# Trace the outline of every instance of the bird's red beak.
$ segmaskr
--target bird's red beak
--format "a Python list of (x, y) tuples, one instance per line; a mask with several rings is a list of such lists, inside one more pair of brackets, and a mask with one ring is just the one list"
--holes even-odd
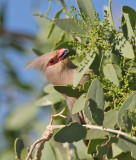
[(57, 58), (60, 60), (64, 60), (62, 59), (66, 58), (69, 53), (69, 49), (65, 48), (62, 48), (58, 50), (57, 53)]

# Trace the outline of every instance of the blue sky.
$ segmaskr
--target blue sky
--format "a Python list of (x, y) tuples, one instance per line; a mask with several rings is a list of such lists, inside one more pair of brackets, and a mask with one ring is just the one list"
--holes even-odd
[[(48, 6), (49, 2), (45, 0), (6, 0), (7, 1), (7, 10), (6, 14), (8, 18), (7, 17), (6, 23), (5, 25), (8, 30), (16, 31), (19, 32), (19, 31), (27, 33), (34, 34), (37, 32), (38, 28), (36, 21), (33, 15), (33, 13), (42, 13), (44, 14), (48, 8)], [(131, 7), (136, 10), (136, 0), (112, 0), (112, 7), (114, 19), (118, 24), (118, 19), (121, 15), (121, 6), (126, 5), (127, 5)], [(99, 12), (101, 18), (103, 15), (103, 7), (106, 5), (108, 5), (108, 0), (92, 0), (96, 10)], [(54, 1), (52, 3), (52, 8), (48, 16), (52, 18), (57, 11), (61, 8), (61, 4)], [(67, 0), (67, 6), (73, 5), (76, 6), (76, 0)], [(1, 2), (5, 0), (0, 0)]]

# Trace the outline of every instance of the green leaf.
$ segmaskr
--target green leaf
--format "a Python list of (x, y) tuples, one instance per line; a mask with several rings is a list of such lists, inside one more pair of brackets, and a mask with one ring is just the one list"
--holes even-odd
[(58, 86), (54, 86), (55, 90), (61, 93), (61, 94), (65, 94), (70, 97), (72, 97), (79, 98), (84, 92), (85, 91), (78, 89), (80, 88), (76, 88), (70, 85), (66, 86), (62, 86), (56, 85)]
[(87, 148), (83, 140), (79, 140), (81, 141), (75, 142), (73, 143), (76, 148), (76, 151), (79, 159), (88, 159), (92, 157), (92, 156), (86, 153), (87, 149)]
[(124, 17), (126, 21), (127, 29), (127, 31), (129, 39), (130, 39), (135, 36), (135, 34), (131, 25), (130, 18), (129, 20), (129, 15), (125, 13), (123, 13)]
[(109, 0), (109, 11), (108, 9), (109, 17), (109, 21), (111, 25), (113, 28), (114, 30), (115, 28), (115, 26), (112, 14), (112, 11), (111, 6), (112, 0)]
[(95, 58), (96, 54), (92, 54), (92, 55), (87, 56), (82, 62), (78, 68), (76, 72), (76, 74), (74, 78), (73, 86), (76, 87), (79, 83), (83, 76), (87, 70), (91, 65)]
[(52, 145), (51, 143), (47, 141), (44, 145), (44, 148), (42, 152), (42, 156), (41, 160), (55, 160), (58, 158), (56, 156), (56, 152), (53, 150), (55, 150), (53, 146), (52, 148), (53, 143)]
[(46, 95), (39, 99), (34, 103), (34, 105), (39, 107), (43, 106), (47, 106), (52, 105), (59, 102), (63, 100), (65, 100), (64, 96), (59, 93), (56, 91), (54, 92), (52, 92), (47, 95)]
[(131, 114), (130, 115), (132, 116), (130, 116), (133, 122), (135, 125), (136, 123), (136, 113), (135, 112), (131, 112)]
[(100, 145), (107, 139), (105, 138), (101, 139), (94, 139), (90, 140), (88, 145), (87, 152), (88, 154), (92, 154), (92, 153), (96, 152), (96, 146), (99, 145)]
[(122, 124), (122, 118), (124, 114), (125, 116), (126, 111), (129, 109), (133, 111), (135, 110), (136, 104), (136, 91), (135, 91), (132, 93), (131, 94), (124, 102), (120, 108), (118, 112), (118, 124), (120, 127), (124, 124)]
[(125, 152), (131, 152), (131, 156), (136, 159), (136, 154), (135, 150), (136, 146), (136, 141), (132, 139), (128, 138), (124, 136), (120, 136), (117, 143), (117, 146)]
[(123, 153), (116, 157), (118, 160), (135, 160), (135, 158), (132, 158), (131, 153), (129, 152), (125, 152), (127, 153)]
[(91, 84), (91, 81), (88, 81), (84, 83), (83, 86), (84, 91), (87, 92)]
[(61, 101), (65, 100), (64, 96), (55, 90), (52, 84), (49, 84), (45, 86), (44, 91), (44, 92), (48, 94), (39, 99), (33, 104), (36, 106), (47, 106), (52, 105)]
[(130, 133), (131, 133), (132, 126), (132, 122), (130, 118), (127, 114), (124, 114), (122, 117), (122, 121), (123, 129), (124, 127), (126, 131)]
[(55, 19), (54, 22), (57, 26), (66, 32), (72, 34), (72, 33), (76, 33), (85, 34), (85, 31), (80, 28), (82, 27), (78, 27), (77, 21), (76, 23), (74, 20), (74, 19), (67, 18), (64, 18), (60, 19)]
[(115, 84), (117, 86), (119, 86), (119, 78), (118, 80), (117, 74), (113, 65), (114, 64), (107, 64), (104, 68), (103, 73), (104, 71), (104, 76), (109, 80)]
[(16, 156), (18, 159), (21, 159), (21, 153), (24, 148), (24, 144), (22, 139), (18, 138), (17, 137), (14, 144), (14, 148)]
[(59, 148), (55, 148), (56, 158), (56, 160), (64, 160), (63, 154), (62, 153), (60, 149)]
[(105, 113), (104, 116), (103, 126), (106, 128), (109, 128), (114, 129), (114, 127), (117, 123), (117, 116), (118, 112), (116, 110), (112, 110), (110, 111)]
[(5, 129), (6, 129), (10, 131), (17, 131), (29, 125), (33, 120), (36, 116), (38, 112), (38, 108), (34, 107), (33, 104), (29, 104), (29, 106), (27, 103), (27, 105), (19, 107), (18, 105), (18, 108), (16, 110), (12, 111), (10, 115), (7, 118), (5, 124)]
[[(51, 21), (50, 21), (45, 18), (42, 18), (38, 19), (39, 24), (41, 24), (40, 27), (39, 34), (38, 34), (35, 42), (36, 48), (42, 49), (42, 52), (43, 50), (46, 54), (47, 53), (51, 51), (56, 49), (53, 47), (57, 47), (55, 45), (62, 36), (63, 31), (61, 30), (57, 27), (55, 27), (49, 39), (47, 37), (49, 33), (51, 24)], [(67, 35), (64, 39), (63, 42), (66, 42), (67, 40), (67, 42), (71, 40), (71, 37)]]
[(115, 64), (120, 65), (120, 60), (121, 58), (119, 54), (114, 51), (115, 52), (112, 52), (110, 57), (111, 63)]
[(88, 100), (89, 104), (89, 106), (91, 113), (92, 117), (96, 124), (101, 125), (103, 124), (104, 114), (104, 103), (105, 105), (104, 96), (103, 89), (99, 80), (97, 79), (93, 80), (93, 81), (90, 87), (89, 88), (87, 95)]
[(81, 15), (84, 14), (85, 14), (86, 17), (91, 19), (91, 22), (94, 23), (94, 14), (95, 10), (93, 5), (92, 0), (84, 0), (86, 1), (82, 0), (77, 0), (77, 4), (79, 8)]
[(108, 136), (108, 133), (102, 130), (92, 129), (88, 130), (87, 131), (86, 139), (88, 140), (93, 139), (97, 139), (105, 137), (107, 134)]
[[(110, 137), (108, 141), (103, 145), (100, 146), (99, 144), (97, 147), (97, 151), (95, 157), (100, 157), (108, 153), (108, 152), (111, 148), (111, 144), (114, 143), (116, 143), (118, 141), (117, 137)], [(107, 159), (113, 158), (111, 157)]]
[[(55, 27), (54, 21), (52, 21), (51, 25), (47, 38), (50, 38), (50, 36), (52, 33)], [(63, 8), (61, 9), (57, 12), (56, 13), (54, 19), (59, 18), (59, 17), (63, 10)]]
[(37, 49), (33, 48), (30, 49), (38, 56), (40, 56), (44, 54), (45, 53), (43, 53)]
[(85, 104), (84, 109), (84, 113), (87, 119), (91, 122), (93, 122), (91, 112), (89, 106), (89, 102), (87, 98)]
[(130, 39), (133, 35), (134, 37), (134, 31), (133, 30), (135, 29), (136, 21), (136, 14), (135, 10), (127, 6), (123, 6), (122, 9), (123, 13), (122, 22), (123, 24), (125, 20), (126, 22), (127, 23), (123, 25), (122, 28), (124, 34), (126, 38), (129, 37)]
[(75, 114), (79, 112), (84, 109), (85, 104), (86, 100), (86, 94), (82, 94), (77, 100), (74, 104), (74, 105), (72, 109), (72, 114)]
[[(117, 143), (112, 143), (112, 156), (115, 157), (122, 153), (122, 150), (115, 144)], [(125, 160), (126, 160), (126, 159), (125, 158)]]
[[(49, 93), (56, 92), (56, 91), (53, 86), (52, 84), (48, 84), (43, 88), (45, 89), (43, 89), (45, 93)], [(57, 93), (58, 93), (58, 92), (57, 91)]]
[(119, 53), (123, 56), (127, 58), (132, 59), (134, 58), (134, 54), (133, 47), (129, 42), (130, 41), (127, 41), (124, 37), (122, 33), (119, 33), (115, 38), (116, 43), (115, 44), (115, 51)]
[(118, 79), (121, 79), (122, 77), (122, 71), (120, 67), (118, 66), (120, 65), (114, 64), (113, 65), (113, 66), (116, 72)]
[(86, 128), (82, 127), (82, 125), (77, 122), (73, 122), (59, 130), (54, 136), (54, 140), (58, 142), (64, 143), (66, 142), (71, 143), (76, 142), (84, 138), (86, 134)]

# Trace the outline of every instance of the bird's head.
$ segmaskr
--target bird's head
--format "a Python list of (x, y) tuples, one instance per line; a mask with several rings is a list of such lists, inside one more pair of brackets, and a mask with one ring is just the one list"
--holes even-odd
[(52, 54), (52, 58), (51, 56), (48, 62), (47, 66), (51, 66), (56, 64), (65, 59), (66, 59), (67, 55), (68, 57), (69, 51), (69, 50), (65, 48), (62, 48), (60, 49), (54, 52), (56, 53)]
[[(37, 68), (45, 72), (46, 75), (49, 81), (53, 84), (55, 84), (55, 81), (56, 82), (60, 81), (61, 77), (63, 77), (64, 73), (68, 70), (74, 69), (77, 67), (69, 60), (68, 56), (70, 52), (69, 49), (65, 48), (61, 48), (61, 49), (53, 51), (49, 53), (43, 55), (27, 63), (27, 68)], [(56, 83), (57, 84), (59, 83)]]

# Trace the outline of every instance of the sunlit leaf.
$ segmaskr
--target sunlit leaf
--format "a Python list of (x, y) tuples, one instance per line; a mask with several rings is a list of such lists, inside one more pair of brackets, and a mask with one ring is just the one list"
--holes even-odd
[(94, 16), (95, 10), (93, 5), (92, 0), (84, 0), (86, 1), (82, 0), (76, 0), (80, 11), (81, 15), (84, 14), (86, 17), (91, 19), (92, 25), (94, 21)]

